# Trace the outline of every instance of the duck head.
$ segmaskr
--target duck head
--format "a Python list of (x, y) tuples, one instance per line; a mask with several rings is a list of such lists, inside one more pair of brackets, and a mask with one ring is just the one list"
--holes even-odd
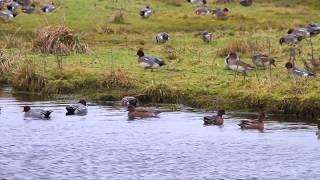
[(225, 110), (222, 109), (218, 111), (217, 115), (221, 117), (224, 115), (225, 115)]
[(280, 38), (279, 42), (281, 46), (284, 42), (285, 44), (285, 38), (283, 36), (282, 38)]
[(131, 105), (130, 104), (127, 108), (128, 112), (131, 113), (129, 112), (134, 112), (135, 111), (135, 107)]
[(231, 11), (227, 8), (225, 8), (223, 9), (224, 15), (228, 15), (230, 12)]
[(140, 57), (143, 57), (144, 55), (144, 53), (143, 48), (141, 48), (137, 51), (137, 55)]
[(135, 97), (131, 96), (127, 96), (123, 98), (122, 97), (121, 104), (122, 106), (126, 107), (130, 105), (131, 105), (135, 107), (137, 106), (137, 99)]
[(229, 53), (228, 57), (232, 59), (238, 59), (238, 55), (234, 52), (230, 52), (232, 53)]
[(29, 106), (24, 106), (23, 108), (23, 112), (29, 112), (31, 109), (31, 107)]
[(259, 115), (259, 119), (258, 117), (259, 122), (263, 122), (267, 117), (267, 116), (264, 112), (260, 112)]
[(287, 33), (290, 34), (294, 32), (294, 29), (292, 28), (290, 29), (289, 29)]
[(34, 4), (29, 5), (34, 8), (37, 6)]
[(12, 13), (13, 17), (15, 17), (19, 14), (16, 12), (14, 12)]
[(88, 105), (86, 103), (86, 100), (82, 99), (80, 99), (78, 103), (83, 104), (84, 106)]
[(285, 66), (287, 69), (288, 70), (292, 70), (294, 67), (292, 63), (291, 62), (287, 62), (285, 65)]
[(274, 65), (272, 66), (276, 67), (275, 60), (273, 57), (270, 61), (270, 65)]

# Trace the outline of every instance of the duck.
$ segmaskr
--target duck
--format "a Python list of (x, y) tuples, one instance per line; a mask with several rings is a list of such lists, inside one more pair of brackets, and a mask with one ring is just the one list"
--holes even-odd
[(319, 34), (320, 34), (320, 24), (314, 23), (310, 24), (309, 23), (308, 30), (309, 31), (311, 36), (315, 36)]
[(132, 96), (127, 96), (123, 97), (121, 101), (121, 105), (124, 107), (129, 107), (127, 106), (131, 105), (135, 107), (137, 107), (137, 104), (138, 102), (136, 98)]
[(240, 0), (240, 4), (243, 6), (248, 7), (252, 5), (253, 4), (253, 0)]
[(207, 1), (205, 0), (187, 0), (187, 2), (194, 4), (199, 4), (206, 5), (207, 3)]
[(130, 104), (127, 108), (128, 112), (128, 116), (130, 119), (139, 118), (148, 118), (157, 117), (154, 111), (141, 108), (137, 108), (131, 105)]
[(42, 7), (42, 11), (45, 13), (51, 13), (56, 12), (57, 8), (54, 2), (50, 3), (52, 4), (47, 4)]
[(153, 10), (148, 6), (146, 6), (146, 7), (140, 10), (140, 16), (144, 18), (148, 18), (153, 15)]
[(207, 31), (203, 31), (199, 33), (203, 41), (208, 43), (212, 41), (213, 39), (213, 33)]
[(37, 109), (31, 109), (31, 107), (29, 106), (24, 106), (23, 109), (24, 114), (25, 112), (24, 116), (27, 117), (33, 118), (44, 119), (49, 119), (51, 114), (54, 111), (49, 110)]
[(298, 76), (305, 77), (315, 76), (315, 73), (312, 72), (305, 69), (300, 68), (296, 68), (293, 64), (294, 63), (288, 62), (285, 65), (285, 66), (287, 69), (289, 73), (293, 74)]
[(203, 120), (204, 121), (204, 125), (216, 125), (220, 126), (223, 125), (224, 121), (223, 116), (225, 114), (225, 110), (219, 110), (217, 113), (217, 115), (209, 116), (205, 116)]
[(286, 34), (288, 35), (282, 37), (282, 39), (281, 37), (279, 41), (280, 45), (287, 44), (294, 44), (304, 39), (300, 36), (298, 36), (294, 34)]
[(13, 1), (11, 2), (7, 5), (7, 9), (11, 11), (16, 11), (18, 9), (19, 5), (17, 2)]
[(15, 2), (22, 6), (29, 6), (27, 5), (31, 4), (31, 0), (14, 0), (14, 2)]
[(211, 13), (213, 11), (211, 10), (207, 7), (199, 7), (195, 10), (195, 14), (198, 15), (207, 15)]
[(161, 32), (157, 34), (156, 37), (156, 41), (158, 44), (161, 43), (166, 43), (169, 39), (169, 34), (165, 32)]
[(241, 129), (254, 129), (263, 130), (264, 128), (264, 121), (266, 120), (267, 116), (264, 112), (263, 112), (259, 113), (259, 115), (258, 120), (242, 120), (240, 124), (237, 125), (239, 125)]
[(30, 6), (26, 6), (22, 7), (22, 12), (26, 13), (27, 14), (33, 14), (31, 13), (35, 12), (36, 8), (35, 4), (31, 4)]
[(86, 100), (82, 99), (80, 99), (77, 104), (69, 105), (66, 107), (67, 112), (66, 115), (86, 115), (87, 113), (87, 105)]
[(0, 18), (2, 18), (5, 22), (9, 22), (14, 20), (14, 18), (18, 15), (17, 12), (15, 12), (8, 10), (0, 10)]
[(252, 61), (256, 66), (263, 67), (265, 68), (271, 66), (269, 65), (274, 65), (272, 66), (276, 67), (275, 61), (276, 60), (268, 55), (261, 53), (259, 53), (257, 54), (252, 57)]
[(256, 68), (253, 65), (249, 64), (246, 63), (240, 60), (239, 56), (235, 53), (231, 52), (233, 53), (229, 53), (229, 55), (225, 58), (225, 62), (231, 70), (238, 72), (244, 73), (245, 74), (249, 71), (253, 70)]
[(229, 16), (230, 12), (231, 11), (227, 8), (222, 9), (222, 11), (219, 7), (218, 9), (212, 11), (215, 17), (219, 19), (225, 19)]
[(160, 68), (162, 66), (166, 65), (164, 61), (159, 58), (150, 56), (146, 56), (144, 53), (143, 49), (141, 47), (137, 52), (138, 57), (138, 61), (139, 65), (145, 69), (151, 69), (151, 70)]
[(299, 38), (297, 39), (301, 39), (301, 40), (306, 38), (309, 37), (310, 37), (310, 33), (308, 29), (306, 28), (292, 28), (288, 30), (288, 34), (293, 34)]

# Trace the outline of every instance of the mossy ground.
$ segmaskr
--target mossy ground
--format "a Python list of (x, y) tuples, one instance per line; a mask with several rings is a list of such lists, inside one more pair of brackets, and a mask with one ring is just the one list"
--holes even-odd
[[(299, 0), (290, 1), (280, 0), (256, 1), (252, 7), (242, 7), (238, 3), (226, 4), (216, 4), (211, 0), (208, 6), (213, 7), (229, 7), (232, 15), (226, 20), (217, 20), (211, 15), (201, 17), (194, 14), (196, 6), (181, 0), (152, 0), (148, 1), (138, 0), (95, 0), (91, 1), (83, 0), (74, 1), (70, 0), (56, 1), (60, 7), (57, 13), (45, 15), (40, 13), (29, 15), (21, 13), (14, 22), (6, 24), (0, 23), (0, 47), (5, 49), (6, 54), (19, 54), (21, 58), (15, 61), (19, 64), (23, 64), (25, 60), (32, 61), (32, 69), (37, 80), (44, 84), (36, 84), (37, 88), (27, 88), (19, 76), (23, 76), (23, 70), (16, 70), (9, 74), (4, 79), (18, 89), (23, 89), (41, 91), (45, 94), (59, 94), (63, 93), (78, 94), (94, 99), (108, 99), (112, 97), (119, 98), (124, 95), (133, 95), (149, 93), (161, 96), (153, 98), (158, 101), (183, 103), (195, 107), (211, 109), (219, 108), (249, 110), (261, 110), (273, 112), (298, 113), (320, 113), (320, 103), (319, 76), (312, 78), (302, 78), (289, 76), (283, 66), (288, 60), (288, 47), (279, 45), (278, 40), (290, 27), (305, 26), (313, 22), (320, 22), (320, 16), (318, 12), (320, 5), (318, 0), (303, 1)], [(32, 51), (32, 42), (40, 27), (61, 24), (69, 26), (88, 43), (92, 53), (84, 55), (77, 54), (63, 57), (63, 69), (58, 69), (55, 56), (36, 53)], [(243, 60), (251, 62), (250, 57), (257, 51), (270, 53), (277, 58), (277, 67), (271, 69), (271, 77), (269, 70), (259, 69), (249, 74), (245, 81), (241, 75), (235, 77), (233, 72), (225, 68), (223, 53), (225, 49), (238, 44), (255, 44), (254, 48), (247, 46), (240, 52)], [(145, 48), (145, 53), (161, 57), (167, 62), (167, 66), (153, 72), (139, 68), (137, 64), (136, 50), (141, 47)], [(303, 66), (302, 60), (310, 58), (309, 54), (310, 50), (308, 42), (304, 40), (301, 44), (302, 52), (297, 58), (299, 66)], [(205, 43), (196, 35), (199, 30), (206, 30), (214, 32), (215, 40), (211, 43)], [(170, 35), (170, 40), (167, 44), (161, 45), (156, 44), (155, 39), (156, 32), (167, 31)], [(150, 5), (155, 11), (155, 15), (148, 19), (142, 19), (137, 12), (146, 5)], [(320, 36), (313, 38), (316, 56), (320, 55)], [(117, 23), (113, 18), (121, 12), (123, 19)]]

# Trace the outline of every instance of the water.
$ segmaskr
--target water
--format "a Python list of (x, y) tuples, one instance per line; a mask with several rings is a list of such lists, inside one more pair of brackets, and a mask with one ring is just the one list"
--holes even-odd
[[(315, 124), (288, 122), (268, 121), (264, 132), (249, 130), (243, 131), (238, 128), (236, 124), (247, 116), (232, 115), (228, 114), (223, 127), (202, 126), (202, 118), (206, 113), (196, 112), (164, 112), (157, 118), (129, 121), (124, 108), (89, 104), (89, 115), (80, 117), (66, 117), (64, 107), (68, 101), (31, 101), (20, 96), (13, 97), (7, 88), (0, 95), (0, 107), (3, 107), (0, 116), (0, 179), (21, 179), (25, 180), (44, 179), (56, 180), (85, 179), (157, 180), (168, 179), (188, 180), (199, 179), (320, 179), (320, 142), (316, 135), (317, 128)], [(51, 120), (36, 120), (24, 119), (21, 106), (27, 104), (54, 110)]]

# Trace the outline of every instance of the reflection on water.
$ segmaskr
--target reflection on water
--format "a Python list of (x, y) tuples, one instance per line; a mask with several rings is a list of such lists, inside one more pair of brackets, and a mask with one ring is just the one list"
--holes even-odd
[[(129, 180), (144, 179), (148, 180), (159, 179), (268, 179), (318, 179), (320, 175), (320, 143), (315, 134), (317, 130), (316, 124), (293, 122), (276, 121), (271, 117), (266, 126), (264, 133), (253, 130), (242, 130), (236, 125), (242, 120), (257, 116), (228, 115), (223, 127), (203, 126), (202, 117), (209, 114), (198, 112), (165, 112), (160, 114), (158, 118), (132, 121), (128, 121), (127, 112), (121, 107), (104, 106), (89, 104), (88, 116), (65, 116), (65, 106), (73, 101), (64, 100), (24, 99), (23, 96), (13, 97), (7, 88), (0, 95), (0, 106), (2, 110), (0, 117), (0, 179), (122, 179)], [(53, 110), (51, 120), (23, 120), (22, 106), (26, 104)]]

